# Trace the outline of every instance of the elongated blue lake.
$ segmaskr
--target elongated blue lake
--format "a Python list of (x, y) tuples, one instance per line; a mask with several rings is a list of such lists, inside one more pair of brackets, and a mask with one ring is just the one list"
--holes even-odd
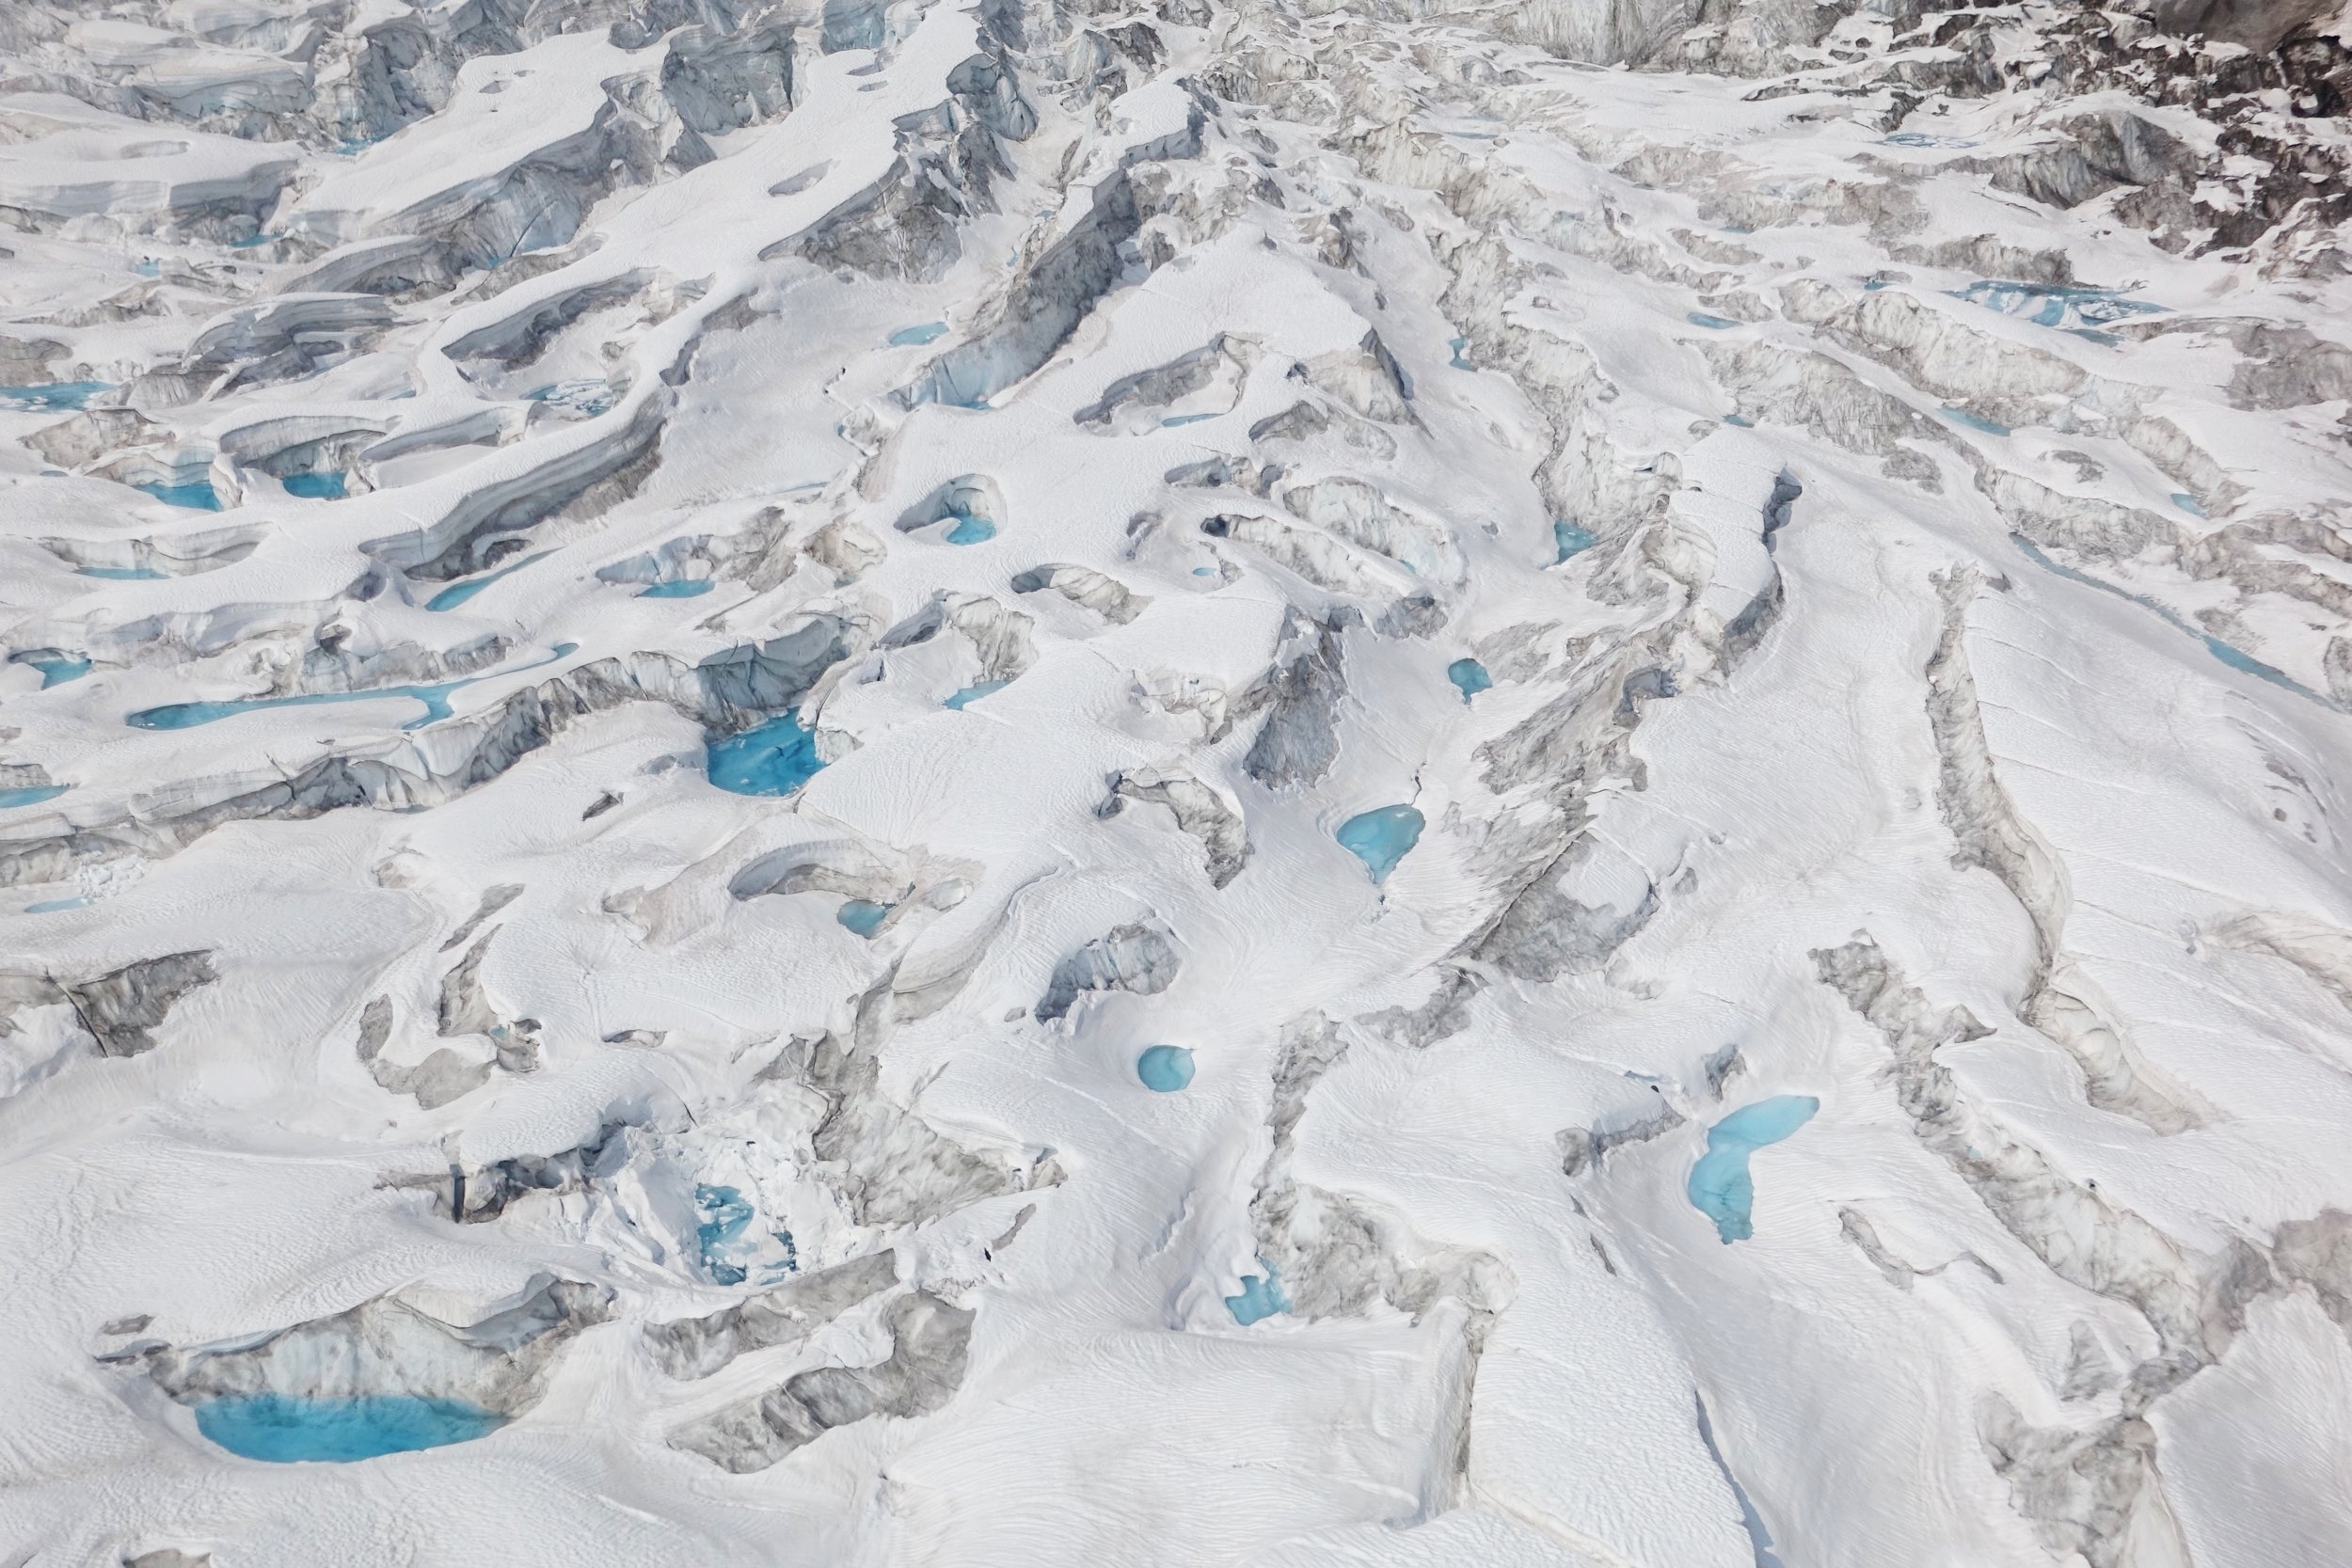
[(1964, 426), (1992, 436), (2004, 436), (2010, 435), (2010, 427), (1959, 407), (1947, 404), (1942, 410), (1947, 418)]
[(2150, 610), (2173, 628), (2199, 640), (2214, 658), (2229, 667), (2292, 692), (2320, 705), (2344, 711), (2334, 700), (2306, 686), (2282, 672), (2192, 625), (2165, 605), (2058, 562), (2020, 534), (2011, 534), (2011, 542), (2036, 564), (2057, 576), (2115, 595)]
[(1817, 1096), (1782, 1095), (1761, 1101), (1731, 1113), (1708, 1131), (1708, 1150), (1693, 1166), (1685, 1188), (1692, 1204), (1714, 1222), (1725, 1244), (1753, 1237), (1752, 1212), (1755, 1193), (1749, 1160), (1753, 1151), (1790, 1136), (1815, 1115), (1820, 1105)]
[(194, 1406), (198, 1428), (208, 1440), (242, 1457), (275, 1463), (345, 1463), (480, 1439), (504, 1424), (507, 1418), (473, 1405), (450, 1400), (402, 1395), (313, 1398), (266, 1393), (218, 1397)]
[(710, 592), (715, 584), (709, 579), (678, 578), (656, 583), (646, 587), (635, 596), (642, 598), (678, 599), (700, 596)]
[(93, 396), (114, 389), (115, 384), (96, 382), (75, 382), (32, 386), (0, 387), (0, 404), (18, 410), (39, 412), (82, 409)]
[(1181, 1047), (1160, 1044), (1147, 1048), (1138, 1058), (1136, 1070), (1139, 1081), (1148, 1088), (1160, 1093), (1170, 1093), (1184, 1090), (1193, 1081), (1195, 1070), (1193, 1052)]
[(1365, 863), (1375, 882), (1379, 884), (1415, 846), (1425, 823), (1422, 815), (1410, 805), (1393, 805), (1360, 814), (1342, 824), (1335, 834), (1337, 841)]
[(544, 558), (548, 552), (540, 552), (482, 576), (446, 587), (434, 594), (427, 602), (425, 608), (430, 611), (442, 612), (459, 608), (480, 593), (510, 575)]
[(42, 803), (64, 794), (71, 786), (64, 784), (7, 788), (0, 788), (0, 810), (18, 808)]
[(179, 730), (196, 727), (250, 712), (284, 707), (309, 706), (401, 697), (423, 704), (424, 714), (401, 727), (413, 730), (452, 716), (448, 699), (453, 691), (497, 674), (519, 673), (556, 661), (578, 650), (575, 643), (558, 643), (549, 657), (530, 664), (432, 685), (407, 685), (344, 692), (305, 693), (276, 697), (172, 704), (135, 712), (125, 719), (132, 727), (153, 730)]
[(707, 774), (710, 783), (719, 788), (741, 795), (782, 796), (795, 792), (826, 765), (816, 752), (814, 732), (801, 727), (797, 708), (755, 728), (710, 743), (707, 748)]

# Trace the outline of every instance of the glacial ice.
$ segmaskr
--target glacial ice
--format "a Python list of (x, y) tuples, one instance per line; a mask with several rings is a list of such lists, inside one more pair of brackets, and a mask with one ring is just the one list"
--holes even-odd
[(2259, 1568), (2352, 1561), (2352, 1168), (2334, 1132), (2352, 1118), (2352, 540), (2344, 412), (2352, 395), (2352, 17), (2340, 0), (1539, 0), (1523, 6), (879, 0), (15, 0), (0, 16), (0, 1235), (11, 1262), (0, 1380), (0, 1548), (16, 1560), (167, 1568), (558, 1562), (838, 1564)]

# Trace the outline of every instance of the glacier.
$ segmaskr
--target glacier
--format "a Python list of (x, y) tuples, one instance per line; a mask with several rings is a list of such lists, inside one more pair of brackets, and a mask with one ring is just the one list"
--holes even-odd
[(11, 1562), (160, 1568), (565, 1564), (1198, 1568), (2251, 1568), (2352, 1563), (2352, 8), (2307, 0), (10, 0), (0, 8), (0, 1546)]

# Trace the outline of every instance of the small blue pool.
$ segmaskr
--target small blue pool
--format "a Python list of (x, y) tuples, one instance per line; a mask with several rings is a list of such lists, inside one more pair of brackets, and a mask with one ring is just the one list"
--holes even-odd
[(71, 786), (66, 784), (49, 784), (29, 786), (0, 788), (0, 810), (15, 809), (42, 803), (65, 794)]
[(300, 473), (284, 477), (281, 483), (288, 494), (303, 499), (341, 499), (346, 497), (346, 474), (340, 470)]
[(134, 487), (170, 506), (186, 509), (216, 512), (222, 510), (222, 503), (209, 480), (186, 483), (140, 483)]
[(1596, 535), (1574, 522), (1560, 520), (1553, 523), (1556, 552), (1554, 565), (1564, 562), (1581, 551), (1591, 548), (1598, 542)]
[(1173, 1093), (1186, 1088), (1195, 1078), (1194, 1053), (1188, 1049), (1161, 1043), (1148, 1048), (1139, 1056), (1136, 1066), (1137, 1078), (1148, 1088), (1158, 1093)]
[(1733, 320), (1704, 312), (1692, 311), (1686, 314), (1686, 320), (1692, 325), (1711, 329), (1720, 330), (1735, 328), (1742, 324)]
[(642, 598), (678, 599), (700, 596), (710, 592), (715, 585), (711, 579), (680, 578), (655, 583), (645, 588), (635, 596)]
[(946, 333), (947, 327), (944, 322), (933, 321), (906, 327), (891, 334), (888, 340), (890, 346), (919, 346), (932, 342)]
[(1241, 1280), (1241, 1292), (1237, 1295), (1224, 1298), (1224, 1303), (1237, 1323), (1247, 1326), (1271, 1316), (1291, 1311), (1291, 1304), (1272, 1268), (1261, 1259), (1261, 1267), (1265, 1269), (1263, 1275), (1244, 1275)]
[(840, 925), (861, 937), (871, 938), (887, 917), (893, 906), (869, 900), (853, 898), (845, 901), (836, 911), (836, 919)]
[(944, 536), (946, 543), (958, 546), (976, 545), (995, 537), (997, 531), (994, 523), (983, 516), (959, 516), (955, 524)]
[(599, 378), (580, 378), (556, 383), (524, 393), (527, 400), (541, 403), (580, 417), (596, 417), (610, 412), (616, 403), (618, 394), (609, 383)]
[(1752, 1212), (1755, 1193), (1748, 1159), (1755, 1150), (1789, 1137), (1813, 1117), (1821, 1103), (1816, 1096), (1782, 1095), (1756, 1102), (1726, 1116), (1707, 1132), (1708, 1149), (1692, 1169), (1685, 1188), (1692, 1204), (1714, 1222), (1724, 1244), (1753, 1237)]
[(1002, 680), (983, 680), (958, 690), (943, 701), (943, 707), (961, 710), (972, 703), (1004, 689), (1009, 682)]
[(1219, 414), (1213, 412), (1203, 412), (1168, 417), (1162, 420), (1161, 423), (1163, 428), (1178, 427), (1218, 418)]
[(208, 1440), (242, 1457), (275, 1463), (324, 1462), (342, 1463), (476, 1440), (506, 1424), (506, 1417), (457, 1401), (401, 1395), (312, 1398), (263, 1393), (214, 1398), (194, 1406), (198, 1428)]
[(1448, 678), (1461, 693), (1466, 704), (1478, 693), (1491, 689), (1493, 684), (1490, 674), (1480, 661), (1472, 657), (1465, 657), (1454, 661), (1448, 668)]
[(42, 690), (64, 684), (87, 674), (93, 665), (87, 657), (66, 654), (58, 650), (45, 649), (22, 652), (9, 656), (8, 662), (26, 665), (40, 672), (42, 676)]
[(1365, 863), (1375, 884), (1381, 882), (1416, 845), (1425, 823), (1422, 815), (1411, 805), (1393, 805), (1360, 814), (1342, 824), (1335, 834), (1337, 841)]
[(800, 725), (797, 708), (748, 731), (712, 742), (707, 747), (707, 774), (711, 784), (733, 793), (755, 796), (785, 796), (795, 792), (826, 765), (816, 752), (814, 732)]
[(713, 1281), (722, 1285), (740, 1285), (748, 1275), (744, 1265), (728, 1255), (741, 1249), (743, 1239), (755, 1212), (736, 1187), (721, 1185), (696, 1185), (695, 1205), (701, 1218), (696, 1234), (703, 1266)]

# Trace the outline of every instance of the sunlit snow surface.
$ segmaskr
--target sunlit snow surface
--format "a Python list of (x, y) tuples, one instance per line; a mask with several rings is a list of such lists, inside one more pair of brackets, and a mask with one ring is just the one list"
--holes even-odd
[(2352, 762), (2352, 267), (2336, 7), (1575, 0), (1488, 8), (1176, 0), (1132, 8), (795, 0), (20, 1), (0, 7), (0, 1536), (8, 1562), (166, 1568), (2275, 1568), (2352, 1562), (2352, 874), (2344, 835)]

